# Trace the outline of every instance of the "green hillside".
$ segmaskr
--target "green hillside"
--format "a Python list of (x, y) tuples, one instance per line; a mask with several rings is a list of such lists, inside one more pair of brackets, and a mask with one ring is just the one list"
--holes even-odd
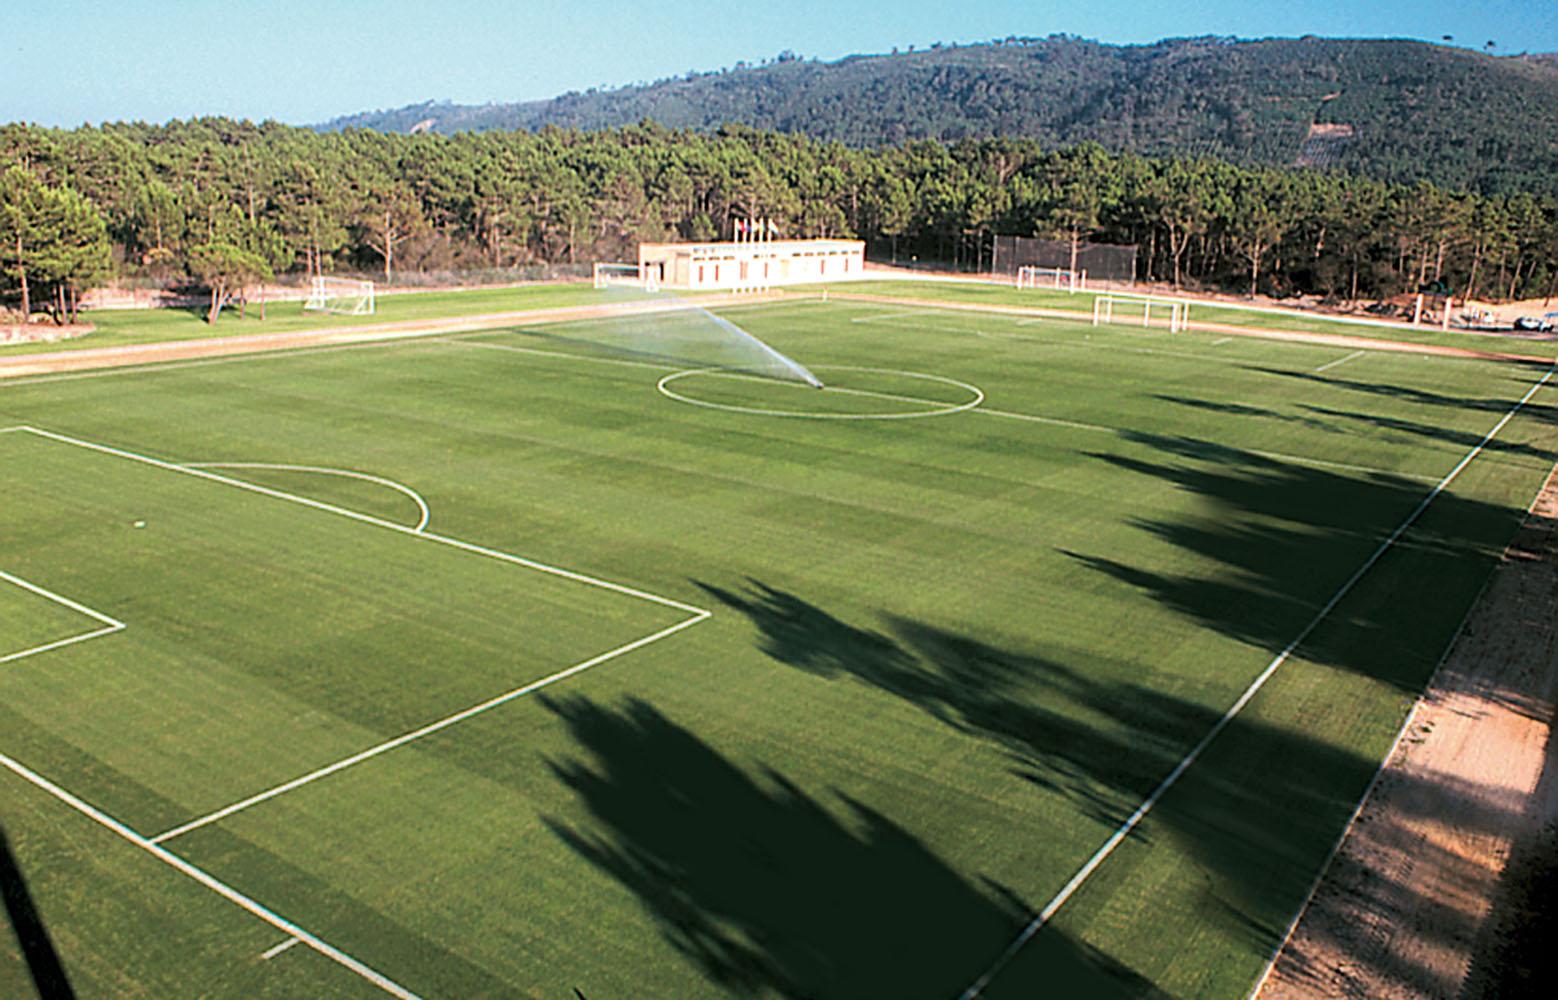
[(1063, 36), (848, 57), (831, 63), (802, 60), (787, 53), (772, 62), (616, 89), (569, 93), (547, 101), (477, 106), (430, 103), (336, 119), (321, 128), (451, 132), (558, 126), (594, 129), (653, 119), (669, 126), (708, 129), (735, 122), (865, 146), (923, 138), (1022, 136), (1062, 146), (1093, 140), (1112, 150), (1215, 156), (1241, 163), (1294, 164), (1312, 123), (1351, 124), (1355, 136), (1328, 163), (1395, 181), (1421, 180), (1482, 191), (1558, 190), (1558, 63), (1538, 57), (1499, 57), (1416, 41), (1304, 38), (1245, 41), (1213, 37), (1165, 40), (1149, 46), (1114, 46)]

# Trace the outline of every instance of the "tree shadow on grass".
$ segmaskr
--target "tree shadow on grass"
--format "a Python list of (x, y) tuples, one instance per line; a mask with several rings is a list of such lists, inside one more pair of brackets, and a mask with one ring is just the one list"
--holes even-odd
[(1304, 404), (1303, 409), (1315, 414), (1415, 436), (1426, 439), (1445, 442), (1469, 449), (1481, 444), (1488, 452), (1531, 457), (1548, 464), (1558, 459), (1558, 453), (1521, 442), (1509, 442), (1497, 439), (1484, 443), (1485, 432), (1467, 431), (1397, 417)]
[[(1160, 451), (1167, 458), (1157, 461), (1107, 453), (1091, 453), (1095, 459), (1135, 475), (1170, 483), (1203, 499), (1202, 509), (1176, 518), (1138, 518), (1136, 528), (1197, 557), (1208, 567), (1200, 573), (1171, 573), (1100, 554), (1067, 551), (1077, 562), (1148, 594), (1184, 617), (1275, 655), (1300, 633), (1332, 596), (1430, 493), (1425, 484), (1386, 474), (1355, 475), (1289, 463), (1243, 451), (1178, 437), (1135, 433), (1125, 439)], [(1361, 582), (1351, 612), (1305, 639), (1305, 657), (1382, 680), (1414, 693), (1420, 689), (1454, 632), (1465, 609), (1515, 527), (1520, 512), (1446, 490)]]
[[(1112, 826), (1121, 822), (1219, 720), (1222, 710), (1133, 683), (1092, 679), (1053, 661), (923, 622), (884, 615), (881, 629), (850, 623), (790, 592), (750, 580), (741, 589), (702, 585), (712, 597), (746, 615), (757, 629), (759, 648), (776, 660), (827, 680), (852, 680), (905, 700), (957, 731), (1001, 746), (1016, 774)], [(1180, 896), (1148, 903), (1128, 917), (1141, 922), (1135, 933), (1176, 936), (1190, 928), (1159, 926), (1178, 917), (1222, 926), (1233, 940), (1248, 943), (1241, 960), (1251, 976), (1276, 945), (1353, 806), (1373, 775), (1376, 761), (1307, 734), (1300, 725), (1278, 725), (1237, 717), (1180, 780), (1128, 842), (1180, 851), (1177, 871), (1195, 874), (1174, 888)], [(1040, 986), (1070, 959), (1045, 942), (1071, 942), (1049, 925), (996, 980), (990, 996), (1040, 996)], [(1430, 990), (1450, 987), (1400, 955), (1381, 952), (1372, 959), (1390, 979)], [(1510, 821), (1508, 811), (1491, 807), (1468, 813), (1473, 826), (1493, 830)], [(1436, 925), (1446, 941), (1469, 932), (1472, 920), (1449, 917)], [(1408, 881), (1389, 887), (1392, 905), (1409, 906), (1416, 892)], [(1129, 993), (1156, 988), (1133, 977), (1118, 984)], [(1096, 844), (1070, 846), (1078, 866)], [(1086, 963), (1094, 967), (1104, 958), (1089, 953)]]
[[(1515, 400), (1502, 397), (1470, 396), (1441, 392), (1388, 382), (1377, 382), (1262, 366), (1241, 366), (1249, 370), (1262, 374), (1416, 404), (1460, 410), (1475, 410), (1502, 415), (1514, 405)], [(1521, 410), (1550, 424), (1558, 421), (1558, 407), (1528, 402)], [(1528, 363), (1537, 373), (1550, 367), (1549, 363)], [(1532, 377), (1520, 380), (1527, 388), (1537, 380)]]
[(1283, 412), (1268, 408), (1233, 402), (1208, 400), (1162, 393), (1153, 394), (1151, 398), (1174, 405), (1233, 417), (1267, 419), (1293, 424), (1328, 433), (1338, 433), (1341, 429), (1333, 424), (1316, 418)]
[[(1032, 914), (1017, 894), (992, 881), (969, 881), (883, 812), (838, 792), (815, 796), (772, 768), (743, 768), (644, 701), (631, 700), (614, 709), (576, 696), (542, 703), (566, 723), (581, 752), (575, 759), (550, 761), (554, 773), (580, 796), (593, 821), (586, 826), (548, 820), (553, 831), (583, 857), (633, 891), (655, 918), (667, 939), (719, 989), (746, 996), (944, 998), (954, 996), (997, 957)], [(1067, 997), (1151, 994), (1145, 983), (1094, 950), (1057, 935), (1045, 944), (1048, 990)]]
[[(935, 624), (881, 613), (868, 622), (849, 621), (789, 591), (750, 579), (741, 587), (699, 584), (713, 599), (746, 615), (757, 628), (759, 648), (780, 662), (828, 679), (850, 678), (906, 701), (960, 732), (996, 743), (1008, 754), (1013, 771), (1105, 822), (1116, 822), (1146, 796), (1221, 718), (1224, 704), (1205, 704), (1138, 683), (1089, 674), (1027, 648), (1011, 647)], [(1138, 589), (1181, 616), (1251, 646), (1249, 678), (1292, 641), (1429, 492), (1423, 484), (1389, 475), (1356, 476), (1302, 466), (1190, 438), (1135, 434), (1126, 440), (1161, 452), (1161, 459), (1101, 453), (1093, 456), (1133, 475), (1165, 481), (1202, 501), (1176, 518), (1138, 519), (1135, 527), (1198, 557), (1199, 573), (1173, 572), (1103, 554), (1067, 553), (1079, 564)], [(1283, 726), (1241, 716), (1233, 720), (1131, 839), (1167, 837), (1203, 877), (1189, 890), (1195, 898), (1162, 905), (1220, 922), (1262, 956), (1273, 947), (1378, 763), (1308, 733), (1300, 719)], [(1515, 511), (1446, 492), (1301, 648), (1302, 657), (1393, 685), (1406, 694), (1419, 692), (1472, 597), (1515, 524)], [(1373, 959), (1396, 981), (1449, 987), (1395, 954)], [(1012, 968), (1018, 978), (1040, 975), (1039, 955), (1025, 951)], [(1472, 824), (1493, 828), (1509, 818), (1497, 809), (1472, 810)], [(1439, 933), (1465, 933), (1466, 921), (1445, 920)], [(1415, 890), (1406, 882), (1391, 887), (1397, 899), (1412, 900)]]

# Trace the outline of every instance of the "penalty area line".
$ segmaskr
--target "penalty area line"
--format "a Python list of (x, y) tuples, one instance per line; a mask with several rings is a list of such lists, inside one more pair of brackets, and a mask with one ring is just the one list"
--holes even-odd
[(678, 600), (600, 578), (455, 538), (422, 530), (336, 505), (188, 466), (38, 428), (33, 427), (28, 430), (35, 435), (62, 443), (293, 503), (438, 544), (505, 562), (696, 615), (707, 614), (705, 610)]
[(151, 843), (160, 844), (225, 818), (400, 747), (416, 741), (633, 651), (649, 645), (701, 622), (712, 616), (710, 611), (700, 611), (693, 616), (660, 630), (438, 720), (229, 805), (150, 838)]
[(261, 960), (270, 960), (278, 956), (286, 951), (302, 942), (300, 938), (295, 937), (291, 937), (272, 947), (261, 954)]
[(391, 995), (408, 1000), (417, 1000), (417, 995), (374, 969), (165, 848), (159, 846), (99, 809), (5, 754), (0, 752), (0, 765), (39, 789), (232, 903), (347, 969)]
[(995, 962), (960, 994), (960, 1000), (975, 1000), (1020, 951), (1038, 933), (1133, 832), (1159, 802), (1297, 650), (1388, 551), (1396, 544), (1436, 499), (1550, 380), (1558, 370), (1558, 366), (1550, 367), (1455, 466), (1437, 482), (1429, 492), (1333, 594), (1301, 631), (1278, 653), (1210, 729), (1161, 782), (1012, 941)]
[(7, 664), (31, 656), (66, 647), (122, 631), (126, 626), (122, 624), (115, 624), (99, 629), (36, 646), (16, 652), (0, 656), (0, 664)]
[(196, 469), (261, 470), (302, 472), (350, 478), (386, 487), (408, 497), (417, 507), (420, 515), (418, 522), (411, 530), (419, 533), (424, 531), (430, 520), (430, 509), (424, 498), (416, 491), (403, 484), (388, 478), (347, 469), (306, 465), (254, 462), (184, 462), (184, 468)]
[[(27, 657), (62, 648), (121, 631), (128, 627), (124, 622), (50, 590), (7, 572), (0, 570), (0, 580), (13, 585), (99, 622), (103, 627), (0, 656), (0, 664), (11, 663)], [(32, 428), (15, 428), (27, 430)]]
[(1362, 350), (1357, 350), (1341, 358), (1319, 366), (1312, 370), (1317, 373), (1326, 371), (1346, 363), (1357, 358), (1364, 356), (1366, 352)]

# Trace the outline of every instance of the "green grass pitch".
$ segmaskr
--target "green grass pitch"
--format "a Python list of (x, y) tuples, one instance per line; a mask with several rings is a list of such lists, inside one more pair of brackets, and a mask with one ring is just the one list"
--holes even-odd
[[(1310, 630), (1335, 595), (1544, 375), (1545, 368), (879, 304), (806, 300), (730, 308), (724, 315), (816, 371), (830, 390), (704, 372), (628, 320), (608, 320), (0, 383), (0, 819), (71, 977), (83, 995), (370, 996), (391, 988), (428, 996), (955, 997), (994, 968), (985, 996), (1242, 996), (1259, 972), (1558, 450), (1551, 390), (1537, 391)], [(1297, 648), (1074, 893), (1062, 888), (1301, 634)], [(27, 973), (13, 939), (0, 935), (0, 996), (27, 995)], [(1053, 899), (1064, 904), (1008, 962), (1006, 949)]]

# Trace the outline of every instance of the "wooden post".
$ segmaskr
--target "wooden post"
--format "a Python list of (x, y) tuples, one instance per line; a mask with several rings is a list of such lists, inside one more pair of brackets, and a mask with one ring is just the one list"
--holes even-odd
[(1423, 308), (1424, 300), (1423, 294), (1419, 293), (1416, 297), (1415, 301), (1412, 325), (1419, 326)]

